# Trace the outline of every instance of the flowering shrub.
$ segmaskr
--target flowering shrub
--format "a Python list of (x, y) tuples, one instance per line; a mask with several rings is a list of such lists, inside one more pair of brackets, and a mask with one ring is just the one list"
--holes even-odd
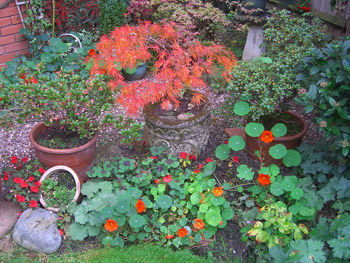
[[(111, 32), (109, 36), (102, 36), (100, 42), (95, 45), (98, 52), (87, 59), (90, 63), (92, 75), (103, 72), (112, 77), (108, 85), (114, 89), (120, 88), (119, 94), (117, 102), (126, 107), (129, 114), (135, 114), (147, 104), (163, 101), (163, 108), (167, 108), (172, 102), (177, 108), (180, 99), (187, 89), (194, 87), (206, 87), (203, 77), (204, 74), (209, 73), (216, 67), (216, 63), (223, 66), (222, 76), (227, 82), (230, 78), (230, 71), (235, 64), (235, 57), (233, 53), (228, 51), (222, 46), (217, 45), (207, 46), (202, 45), (199, 41), (191, 37), (187, 32), (181, 31), (179, 27), (173, 23), (161, 24), (153, 24), (146, 22), (138, 26), (132, 26), (126, 25)], [(153, 61), (155, 74), (153, 79), (140, 82), (133, 82), (126, 85), (120, 70), (125, 69), (127, 72), (136, 66), (139, 61)], [(192, 104), (198, 105), (203, 98), (200, 94), (196, 93), (192, 99)]]
[(139, 161), (126, 158), (118, 158), (114, 161), (109, 161), (93, 168), (88, 175), (93, 179), (82, 186), (82, 194), (86, 196), (74, 212), (75, 222), (70, 226), (69, 233), (73, 240), (82, 240), (89, 236), (99, 236), (104, 244), (109, 244), (122, 247), (125, 240), (132, 242), (136, 240), (143, 241), (155, 240), (165, 245), (173, 245), (177, 247), (212, 238), (218, 228), (224, 228), (233, 215), (229, 202), (225, 200), (225, 190), (229, 190), (229, 185), (216, 186), (216, 181), (211, 177), (216, 167), (215, 162), (209, 159), (206, 164), (201, 164), (195, 169), (190, 169), (191, 161), (196, 157), (182, 152), (180, 160), (170, 155), (166, 158), (160, 157), (164, 149), (156, 148), (150, 148), (153, 156)]
[[(277, 245), (286, 246), (294, 239), (297, 240), (301, 239), (303, 233), (308, 234), (307, 228), (302, 224), (297, 225), (295, 221), (305, 219), (311, 219), (315, 216), (316, 210), (304, 197), (304, 187), (302, 182), (295, 176), (283, 176), (279, 167), (275, 164), (268, 164), (262, 153), (262, 148), (272, 142), (274, 138), (284, 136), (287, 132), (287, 127), (282, 123), (278, 123), (273, 126), (270, 131), (266, 131), (263, 125), (259, 123), (251, 122), (245, 126), (245, 131), (248, 136), (259, 138), (259, 150), (252, 154), (256, 155), (259, 161), (259, 167), (256, 168), (247, 166), (239, 161), (238, 157), (234, 157), (231, 162), (236, 166), (237, 176), (239, 180), (243, 181), (243, 185), (252, 185), (245, 190), (250, 194), (253, 204), (257, 204), (260, 213), (255, 219), (254, 225), (249, 224), (243, 228), (242, 232), (255, 237), (257, 242), (267, 243), (269, 247)], [(273, 159), (280, 160), (287, 167), (298, 167), (301, 162), (301, 157), (298, 151), (294, 150), (288, 150), (283, 144), (277, 144), (269, 148), (269, 154)], [(217, 158), (223, 161), (229, 159), (231, 150), (236, 152), (245, 149), (245, 142), (241, 136), (233, 136), (229, 139), (227, 144), (223, 144), (217, 147), (215, 154)], [(237, 115), (242, 116), (249, 114), (250, 108), (248, 103), (242, 101), (235, 104), (234, 108)], [(240, 185), (236, 186), (238, 192), (244, 192), (244, 188)]]
[(25, 209), (29, 207), (34, 208), (38, 206), (38, 201), (40, 197), (40, 187), (41, 183), (39, 181), (41, 176), (45, 171), (37, 159), (33, 160), (30, 160), (26, 157), (20, 159), (16, 156), (11, 156), (11, 167), (5, 168), (2, 177), (4, 184), (4, 186), (11, 192), (6, 195), (7, 200), (12, 200), (16, 203), (18, 203)]

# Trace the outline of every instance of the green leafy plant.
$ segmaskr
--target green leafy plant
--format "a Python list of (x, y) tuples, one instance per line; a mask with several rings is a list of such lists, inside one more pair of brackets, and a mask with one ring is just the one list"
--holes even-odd
[(93, 168), (89, 173), (90, 181), (83, 185), (82, 193), (86, 196), (74, 212), (75, 222), (70, 227), (69, 232), (73, 240), (82, 240), (88, 236), (97, 236), (104, 243), (122, 247), (125, 241), (133, 242), (137, 240), (142, 241), (154, 240), (165, 245), (173, 245), (177, 247), (184, 245), (190, 245), (203, 239), (211, 239), (218, 228), (224, 228), (226, 224), (234, 215), (229, 202), (225, 200), (225, 194), (224, 189), (229, 189), (229, 185), (225, 184), (218, 187), (212, 176), (216, 167), (215, 162), (209, 162), (201, 165), (193, 171), (188, 168), (195, 156), (181, 153), (180, 159), (170, 156), (164, 159), (160, 157), (164, 149), (156, 148), (150, 148), (153, 156), (142, 160), (136, 160), (125, 158), (118, 158), (114, 161), (108, 161), (99, 166)]
[(40, 188), (41, 184), (39, 180), (41, 176), (45, 171), (37, 159), (31, 160), (26, 157), (20, 159), (16, 156), (11, 156), (10, 160), (11, 166), (4, 169), (2, 176), (2, 178), (4, 185), (9, 191), (9, 193), (5, 195), (8, 200), (12, 200), (20, 205), (24, 209), (30, 207), (34, 208), (38, 206), (38, 202), (40, 195)]
[(128, 5), (129, 5), (129, 0), (103, 0), (98, 2), (98, 6), (100, 10), (98, 29), (100, 34), (107, 34), (111, 32), (115, 27), (119, 27), (123, 25), (124, 25), (124, 19), (125, 21), (124, 13), (126, 13)]
[(339, 162), (339, 166), (343, 171), (349, 167), (350, 133), (349, 124), (349, 111), (350, 105), (347, 98), (350, 94), (349, 89), (350, 80), (349, 76), (350, 64), (350, 51), (349, 47), (350, 43), (350, 39), (345, 39), (331, 43), (320, 49), (314, 49), (312, 55), (303, 59), (303, 65), (297, 79), (303, 83), (306, 88), (299, 92), (300, 95), (297, 101), (305, 104), (305, 111), (308, 113), (313, 111), (316, 115), (316, 121), (319, 125), (319, 129), (324, 133), (334, 155)]

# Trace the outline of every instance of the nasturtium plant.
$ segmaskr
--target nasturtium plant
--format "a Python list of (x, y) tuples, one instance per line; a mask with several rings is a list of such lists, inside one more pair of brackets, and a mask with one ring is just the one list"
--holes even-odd
[(226, 183), (219, 185), (212, 176), (216, 167), (214, 160), (208, 159), (206, 164), (202, 164), (190, 170), (191, 162), (188, 155), (182, 154), (180, 159), (173, 156), (161, 157), (162, 150), (154, 147), (151, 152), (153, 156), (140, 160), (118, 157), (113, 161), (107, 161), (91, 169), (88, 174), (92, 179), (82, 186), (82, 192), (85, 196), (81, 204), (72, 212), (76, 220), (70, 227), (70, 234), (73, 240), (82, 240), (89, 236), (98, 236), (102, 243), (123, 247), (125, 242), (131, 242), (153, 240), (157, 240), (163, 244), (176, 246), (191, 245), (195, 242), (199, 242), (204, 238), (211, 238), (216, 232), (218, 228), (224, 228), (229, 220), (233, 218), (234, 213), (230, 207), (230, 203), (225, 198), (225, 190), (230, 190), (230, 185)]

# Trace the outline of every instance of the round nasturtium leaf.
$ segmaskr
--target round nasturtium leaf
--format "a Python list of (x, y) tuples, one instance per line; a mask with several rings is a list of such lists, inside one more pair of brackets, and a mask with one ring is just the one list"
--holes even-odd
[(254, 176), (254, 171), (253, 173), (252, 168), (250, 168), (246, 165), (240, 165), (237, 169), (237, 176), (239, 179), (252, 180)]
[(295, 188), (291, 193), (291, 197), (296, 200), (300, 200), (300, 198), (304, 196), (304, 193), (302, 189), (300, 188)]
[(278, 145), (271, 146), (269, 150), (269, 152), (270, 156), (274, 158), (275, 159), (282, 159), (287, 153), (287, 149), (284, 145), (280, 144), (276, 144)]
[(129, 211), (130, 207), (130, 203), (128, 201), (124, 200), (120, 200), (115, 207), (116, 211), (120, 213), (127, 213), (125, 212)]
[(285, 135), (286, 135), (287, 131), (287, 128), (285, 124), (281, 123), (278, 123), (272, 127), (271, 131), (274, 137), (281, 137)]
[(215, 151), (215, 155), (218, 159), (223, 160), (227, 159), (229, 156), (230, 151), (230, 147), (226, 144), (222, 144), (217, 147)]
[(223, 183), (222, 186), (224, 190), (228, 190), (232, 187), (227, 183)]
[(273, 195), (278, 196), (282, 195), (284, 192), (283, 188), (282, 183), (278, 182), (273, 182), (275, 183), (271, 184), (270, 191)]
[(285, 176), (283, 179), (282, 184), (284, 192), (285, 191), (290, 192), (295, 189), (295, 185), (296, 186), (292, 179), (291, 180), (290, 176)]
[(240, 187), (237, 187), (237, 191), (240, 193), (241, 193), (245, 190), (244, 189), (242, 186), (238, 186)]
[(250, 107), (248, 103), (243, 101), (241, 101), (237, 102), (234, 106), (234, 110), (233, 110), (236, 115), (243, 116), (247, 115), (250, 111)]
[(271, 164), (269, 167), (270, 171), (272, 176), (277, 176), (280, 172), (280, 168), (275, 164)]
[(251, 122), (252, 123), (248, 123), (245, 128), (245, 132), (250, 136), (253, 137), (258, 137), (262, 134), (264, 130), (264, 126), (262, 124)]
[(215, 196), (211, 198), (211, 204), (215, 205), (213, 206), (218, 206), (222, 205), (225, 201), (225, 200), (222, 196), (216, 197)]
[(167, 195), (162, 195), (164, 196), (159, 196), (159, 198), (157, 200), (157, 204), (160, 208), (165, 209), (167, 209), (171, 207), (172, 205), (172, 199), (171, 197)]
[(139, 228), (146, 224), (146, 221), (144, 217), (140, 215), (136, 214), (132, 216), (131, 217), (129, 220), (129, 225), (133, 228)]
[(128, 237), (128, 238), (130, 242), (134, 242), (136, 239), (136, 235), (132, 234), (131, 233)]
[(260, 172), (259, 170), (259, 174), (266, 174), (270, 175), (270, 171), (268, 167), (261, 167)]
[(199, 211), (202, 213), (204, 213), (208, 211), (209, 206), (206, 204), (201, 204), (199, 208)]
[(105, 207), (101, 210), (101, 214), (103, 218), (107, 219), (112, 218), (112, 217), (114, 213), (114, 209), (110, 207)]
[(259, 186), (255, 185), (251, 187), (251, 189), (252, 193), (256, 195), (260, 193), (262, 190)]
[(297, 166), (301, 163), (301, 156), (299, 152), (295, 150), (288, 150), (286, 155), (283, 158), (283, 163), (286, 167), (290, 167)]
[(125, 222), (126, 222), (126, 218), (125, 215), (119, 215), (121, 216), (114, 217), (119, 227), (124, 226)]
[(201, 192), (194, 192), (190, 197), (191, 203), (194, 205), (198, 204), (202, 199), (202, 197), (200, 193)]
[(234, 215), (233, 210), (230, 208), (226, 208), (228, 209), (223, 210), (222, 215), (223, 219), (228, 220), (232, 219)]
[(205, 219), (208, 223), (209, 225), (213, 226), (217, 226), (222, 221), (222, 217), (221, 217), (220, 213), (217, 213), (219, 212), (213, 210), (209, 210), (205, 215)]
[(234, 136), (230, 137), (230, 138), (228, 142), (228, 146), (234, 151), (239, 151), (245, 148), (245, 142), (241, 136)]
[(288, 211), (292, 213), (294, 215), (298, 214), (302, 206), (299, 202), (294, 203), (296, 204), (290, 206), (288, 209)]

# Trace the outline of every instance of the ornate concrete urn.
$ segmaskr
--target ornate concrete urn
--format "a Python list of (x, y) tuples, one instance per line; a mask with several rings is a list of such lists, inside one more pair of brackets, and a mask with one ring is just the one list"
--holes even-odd
[(158, 104), (149, 104), (144, 108), (145, 126), (145, 131), (148, 137), (150, 145), (158, 147), (165, 146), (168, 148), (167, 153), (175, 156), (179, 156), (180, 152), (185, 152), (195, 154), (198, 156), (204, 151), (208, 141), (210, 133), (211, 116), (209, 108), (209, 102), (206, 96), (204, 105), (199, 113), (185, 120), (180, 120), (174, 116), (157, 116), (154, 111), (157, 105)]

